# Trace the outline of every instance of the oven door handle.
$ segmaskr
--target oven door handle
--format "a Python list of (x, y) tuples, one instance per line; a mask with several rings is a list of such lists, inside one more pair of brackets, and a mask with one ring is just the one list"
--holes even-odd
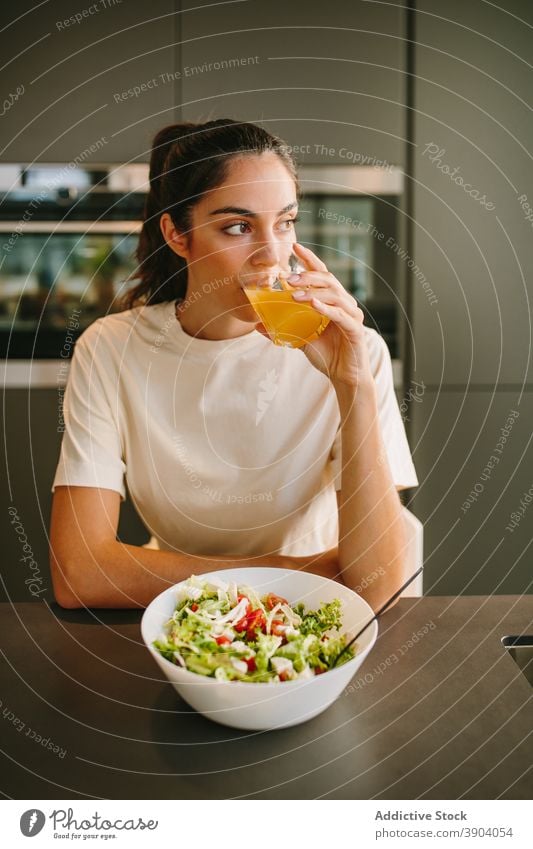
[(118, 234), (128, 235), (137, 233), (141, 230), (143, 222), (138, 220), (120, 221), (62, 221), (58, 222), (50, 221), (31, 221), (27, 222), (17, 221), (0, 221), (0, 233), (40, 233), (44, 234), (71, 233), (82, 235), (101, 234), (113, 235)]

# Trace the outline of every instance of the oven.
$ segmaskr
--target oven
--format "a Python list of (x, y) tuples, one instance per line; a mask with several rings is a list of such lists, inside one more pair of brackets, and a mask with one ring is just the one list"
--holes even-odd
[[(9, 386), (56, 386), (58, 378), (58, 364), (68, 362), (79, 334), (97, 318), (120, 309), (120, 300), (133, 283), (136, 249), (148, 184), (147, 164), (75, 166), (69, 165), (0, 165), (0, 356), (5, 362), (4, 383)], [(296, 237), (318, 254), (363, 308), (366, 323), (380, 331), (390, 348), (397, 382), (401, 379), (399, 360), (403, 269), (401, 246), (403, 174), (397, 167), (328, 166), (302, 166), (298, 171), (303, 192)], [(69, 369), (59, 370), (64, 382)]]

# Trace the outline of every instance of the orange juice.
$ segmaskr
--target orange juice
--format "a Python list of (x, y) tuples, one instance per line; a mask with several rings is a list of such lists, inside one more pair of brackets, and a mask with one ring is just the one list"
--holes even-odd
[(329, 319), (317, 312), (308, 302), (298, 303), (293, 298), (291, 293), (297, 289), (289, 288), (285, 281), (281, 281), (282, 285), (287, 288), (280, 289), (244, 287), (244, 290), (250, 302), (269, 334), (275, 345), (287, 345), (298, 348), (318, 337), (329, 323)]

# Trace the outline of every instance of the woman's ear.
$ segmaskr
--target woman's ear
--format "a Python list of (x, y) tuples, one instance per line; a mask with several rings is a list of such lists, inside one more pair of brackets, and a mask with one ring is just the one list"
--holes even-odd
[(185, 259), (188, 259), (188, 239), (186, 235), (177, 230), (168, 212), (160, 216), (160, 227), (164, 238), (169, 247), (179, 256)]

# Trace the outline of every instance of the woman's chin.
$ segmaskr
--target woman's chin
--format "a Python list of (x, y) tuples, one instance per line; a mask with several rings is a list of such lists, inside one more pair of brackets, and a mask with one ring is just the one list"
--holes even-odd
[(233, 311), (236, 318), (243, 321), (255, 324), (259, 323), (260, 320), (257, 314), (248, 301), (247, 303), (236, 305)]

